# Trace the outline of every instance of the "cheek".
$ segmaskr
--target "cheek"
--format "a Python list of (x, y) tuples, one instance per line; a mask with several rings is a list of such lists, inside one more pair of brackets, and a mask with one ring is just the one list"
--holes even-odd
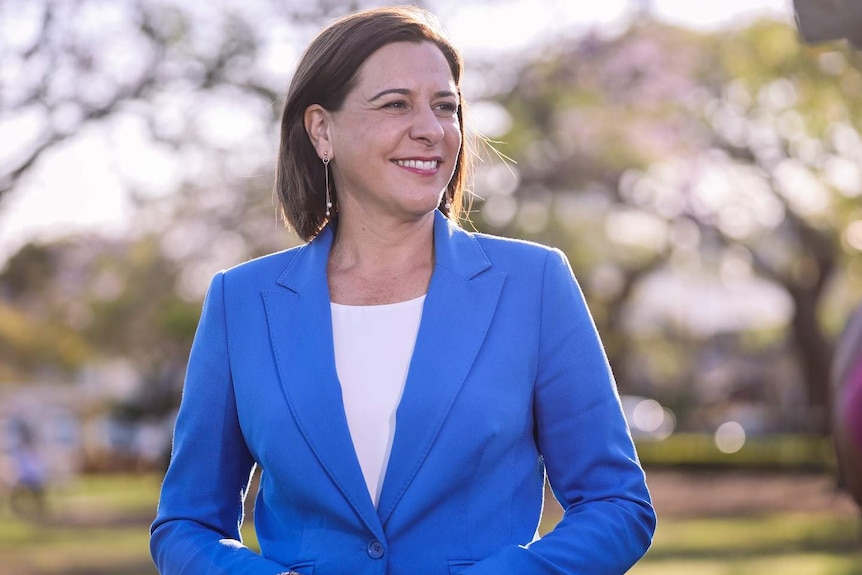
[(381, 119), (369, 113), (350, 113), (342, 116), (334, 131), (336, 140), (343, 146), (354, 147), (359, 139), (367, 143), (386, 138), (386, 133), (392, 129), (385, 120), (381, 121)]
[(460, 128), (460, 124), (455, 120), (449, 125), (444, 126), (445, 135), (447, 142), (449, 142), (451, 146), (460, 149), (462, 142), (462, 138)]
[(380, 149), (384, 152), (390, 152), (398, 147), (404, 139), (409, 137), (410, 124), (399, 118), (387, 118), (383, 119), (378, 119), (362, 126), (361, 138), (367, 146), (373, 146)]

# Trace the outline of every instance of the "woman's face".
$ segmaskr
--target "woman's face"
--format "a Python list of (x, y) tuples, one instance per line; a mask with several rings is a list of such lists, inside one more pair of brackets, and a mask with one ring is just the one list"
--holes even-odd
[(356, 85), (348, 95), (341, 109), (331, 115), (330, 135), (333, 159), (331, 166), (337, 189), (340, 216), (391, 219), (398, 221), (414, 221), (432, 212), (439, 204), (441, 197), (453, 175), (461, 146), (461, 134), (458, 116), (459, 95), (446, 58), (436, 45), (426, 42), (417, 44), (401, 42), (386, 45), (372, 54), (359, 69)]

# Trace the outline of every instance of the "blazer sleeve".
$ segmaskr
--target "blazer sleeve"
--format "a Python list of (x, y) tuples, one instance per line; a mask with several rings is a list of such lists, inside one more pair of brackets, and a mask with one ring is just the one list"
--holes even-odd
[(551, 532), (527, 545), (506, 547), (463, 571), (463, 575), (545, 574), (550, 575), (622, 575), (649, 549), (655, 527), (656, 519), (643, 473), (621, 407), (614, 380), (592, 318), (565, 256), (556, 249), (549, 253), (543, 274), (541, 331), (538, 373), (535, 385), (534, 408), (537, 444), (544, 461), (550, 485), (564, 512), (562, 519)]
[(244, 441), (239, 425), (230, 369), (225, 318), (224, 273), (219, 273), (214, 278), (208, 290), (190, 355), (181, 403), (176, 422), (171, 460), (164, 479), (156, 518), (151, 527), (150, 547), (154, 562), (162, 575), (252, 575), (276, 574), (286, 571), (283, 566), (265, 559), (242, 544), (239, 530), (243, 519), (243, 502), (254, 466), (254, 461)]

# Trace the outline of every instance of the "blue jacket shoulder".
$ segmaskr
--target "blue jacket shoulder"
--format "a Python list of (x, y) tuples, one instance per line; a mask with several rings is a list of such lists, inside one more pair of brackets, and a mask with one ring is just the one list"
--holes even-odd
[(549, 256), (565, 257), (560, 250), (543, 244), (520, 239), (509, 238), (481, 233), (471, 233), (494, 266), (505, 265), (519, 266), (527, 264), (544, 265)]
[(262, 279), (272, 281), (279, 277), (283, 270), (288, 267), (298, 253), (308, 245), (302, 244), (291, 248), (261, 256), (236, 265), (223, 271), (226, 281), (243, 283), (249, 281), (256, 282)]

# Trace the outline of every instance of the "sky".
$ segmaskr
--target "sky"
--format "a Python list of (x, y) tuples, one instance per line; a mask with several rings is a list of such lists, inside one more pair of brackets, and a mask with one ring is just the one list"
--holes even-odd
[[(48, 239), (79, 231), (96, 230), (102, 233), (122, 233), (130, 224), (132, 210), (112, 162), (108, 142), (99, 138), (81, 138), (53, 149), (42, 163), (43, 168), (29, 177), (25, 185), (3, 200), (0, 210), (0, 263), (27, 241), (38, 238)], [(467, 58), (474, 54), (498, 51), (502, 55), (527, 48), (557, 33), (594, 29), (611, 33), (622, 28), (629, 20), (637, 0), (502, 0), (491, 6), (454, 0), (437, 0), (435, 10)], [(673, 24), (707, 30), (736, 25), (764, 16), (790, 20), (792, 16), (791, 0), (651, 0), (651, 9), (655, 17)], [(15, 142), (8, 134), (15, 126), (0, 123), (0, 141)], [(166, 173), (153, 168), (149, 173), (155, 178)], [(160, 159), (154, 155), (150, 160), (156, 164)]]
[(543, 0), (501, 0), (491, 9), (484, 5), (453, 0), (442, 0), (440, 16), (455, 41), (469, 57), (469, 52), (486, 50), (499, 44), (504, 37), (508, 46), (518, 49), (528, 47), (539, 40), (556, 32), (595, 28), (613, 30), (626, 23), (635, 5), (649, 4), (653, 16), (663, 21), (677, 25), (707, 30), (736, 25), (764, 16), (792, 20), (792, 0)]

